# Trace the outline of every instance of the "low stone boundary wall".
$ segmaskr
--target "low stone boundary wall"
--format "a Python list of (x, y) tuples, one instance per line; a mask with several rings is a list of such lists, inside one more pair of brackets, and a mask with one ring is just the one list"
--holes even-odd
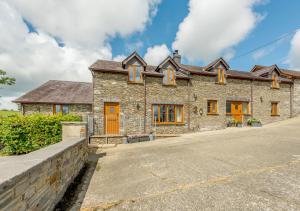
[(0, 210), (52, 210), (62, 197), (69, 185), (78, 174), (84, 165), (87, 159), (88, 153), (87, 141), (86, 138), (71, 139), (73, 140), (63, 141), (58, 143), (33, 152), (26, 155), (14, 156), (0, 157)]

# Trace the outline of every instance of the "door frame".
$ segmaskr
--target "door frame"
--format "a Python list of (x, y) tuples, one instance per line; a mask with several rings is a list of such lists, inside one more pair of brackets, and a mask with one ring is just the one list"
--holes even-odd
[[(243, 102), (241, 101), (231, 101), (231, 110), (231, 114), (234, 119), (239, 122), (243, 122)], [(238, 107), (238, 111), (240, 109), (241, 112), (235, 113), (233, 113), (233, 109), (232, 108), (235, 106), (238, 105), (239, 109)], [(237, 110), (235, 109), (234, 109), (235, 111)]]
[[(120, 103), (118, 102), (104, 102), (104, 109), (103, 113), (104, 113), (103, 119), (104, 123), (103, 126), (104, 124), (104, 134), (109, 135), (119, 135), (120, 133), (120, 112), (121, 114), (120, 109)], [(118, 128), (117, 126), (118, 132), (116, 133), (108, 133), (107, 130), (106, 112), (106, 106), (110, 106), (108, 105), (113, 105), (118, 107)]]

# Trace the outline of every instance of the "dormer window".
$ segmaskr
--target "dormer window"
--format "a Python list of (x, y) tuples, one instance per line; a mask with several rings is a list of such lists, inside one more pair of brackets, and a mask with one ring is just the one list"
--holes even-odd
[(130, 82), (137, 83), (141, 83), (142, 81), (142, 66), (138, 65), (129, 65), (128, 68), (128, 81)]
[(218, 69), (218, 83), (221, 84), (225, 84), (226, 82), (225, 73), (225, 69)]
[(169, 67), (165, 70), (164, 71), (163, 84), (168, 85), (176, 85), (175, 76), (175, 70), (173, 68)]
[(278, 89), (279, 87), (279, 83), (278, 76), (275, 74), (273, 74), (272, 77), (272, 88)]

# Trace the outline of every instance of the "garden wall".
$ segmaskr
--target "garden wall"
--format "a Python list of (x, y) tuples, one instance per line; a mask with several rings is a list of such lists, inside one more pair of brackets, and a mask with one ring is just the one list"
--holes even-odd
[(61, 199), (69, 185), (78, 174), (87, 160), (87, 142), (86, 138), (79, 138), (66, 141), (63, 141), (25, 155), (0, 157), (0, 210), (52, 210), (55, 206), (57, 202)]

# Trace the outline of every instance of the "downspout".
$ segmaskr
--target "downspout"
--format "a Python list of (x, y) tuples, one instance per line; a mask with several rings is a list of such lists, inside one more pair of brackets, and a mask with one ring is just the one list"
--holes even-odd
[(294, 96), (294, 79), (292, 84), (290, 84), (290, 118), (292, 118), (294, 113), (293, 110)]
[(144, 80), (144, 133), (146, 133), (146, 124), (147, 120), (146, 122), (146, 117), (147, 107), (146, 109), (147, 104), (146, 95), (147, 97), (146, 84), (146, 75), (143, 77), (145, 77)]
[(251, 81), (251, 116), (253, 119), (253, 78)]
[(190, 98), (191, 90), (190, 81), (191, 81), (189, 78), (188, 83), (188, 131), (190, 131), (190, 105), (191, 103)]

